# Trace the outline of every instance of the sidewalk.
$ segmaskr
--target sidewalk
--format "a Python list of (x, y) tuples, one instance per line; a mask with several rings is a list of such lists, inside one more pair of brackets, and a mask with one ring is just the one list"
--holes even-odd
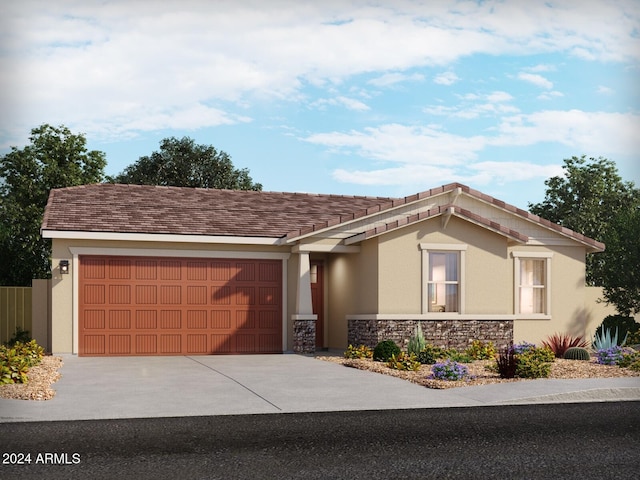
[(394, 377), (355, 369), (299, 355), (275, 355), (167, 357), (122, 357), (100, 358), (63, 355), (62, 378), (53, 386), (57, 392), (54, 399), (45, 402), (0, 399), (0, 422), (14, 422), (221, 415), (395, 409), (489, 406), (515, 404), (571, 402), (640, 401), (640, 377), (559, 380), (545, 379), (440, 390), (428, 389)]

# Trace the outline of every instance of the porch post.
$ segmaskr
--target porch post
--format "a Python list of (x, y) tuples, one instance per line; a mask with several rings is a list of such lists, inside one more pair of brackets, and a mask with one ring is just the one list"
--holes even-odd
[(292, 317), (294, 330), (293, 347), (295, 353), (313, 354), (315, 351), (315, 334), (317, 315), (313, 315), (311, 289), (309, 252), (298, 252), (298, 275), (296, 289), (296, 308), (295, 313)]

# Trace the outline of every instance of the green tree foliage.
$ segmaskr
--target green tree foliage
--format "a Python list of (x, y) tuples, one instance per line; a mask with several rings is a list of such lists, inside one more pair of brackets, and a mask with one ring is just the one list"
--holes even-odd
[(100, 182), (103, 178), (103, 172), (106, 162), (104, 152), (87, 150), (85, 137), (81, 134), (74, 134), (64, 126), (55, 127), (45, 124), (31, 130), (30, 144), (21, 149), (14, 147), (0, 159), (0, 285), (29, 286), (33, 278), (46, 278), (50, 276), (50, 241), (41, 238), (40, 231), (44, 210), (51, 189)]
[(194, 140), (188, 137), (180, 139), (172, 137), (161, 140), (160, 151), (153, 152), (150, 156), (140, 157), (138, 161), (128, 167), (120, 174), (107, 180), (113, 183), (210, 188), (245, 190), (261, 190), (263, 185), (253, 182), (247, 169), (235, 169), (228, 154), (222, 151), (218, 151), (212, 146), (195, 144)]
[[(583, 156), (564, 160), (564, 176), (551, 177), (544, 182), (547, 187), (545, 199), (539, 204), (529, 204), (529, 208), (532, 213), (599, 241), (603, 242), (612, 222), (614, 216), (623, 211), (630, 211), (640, 204), (640, 190), (635, 188), (633, 182), (624, 182), (619, 175), (614, 162), (604, 158), (587, 158)], [(603, 272), (605, 258), (613, 260), (600, 254), (587, 256), (587, 265), (586, 278), (589, 285), (605, 286)], [(618, 263), (617, 267), (624, 267)]]
[(640, 314), (640, 205), (632, 209), (621, 210), (614, 216), (605, 235), (606, 250), (602, 255), (602, 264), (601, 273), (603, 284), (603, 294), (607, 302), (616, 306), (619, 313), (626, 316)]

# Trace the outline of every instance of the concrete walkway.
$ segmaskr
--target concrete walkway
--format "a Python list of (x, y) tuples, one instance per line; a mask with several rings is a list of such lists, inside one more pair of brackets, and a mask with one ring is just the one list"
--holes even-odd
[(304, 356), (285, 354), (277, 355), (167, 357), (121, 357), (97, 358), (63, 355), (62, 378), (53, 386), (57, 393), (53, 400), (46, 401), (0, 400), (0, 422), (13, 422), (223, 415), (450, 407), (532, 403), (579, 402), (631, 400), (640, 401), (640, 377), (569, 380), (546, 379), (441, 390), (428, 389), (390, 376), (354, 369)]

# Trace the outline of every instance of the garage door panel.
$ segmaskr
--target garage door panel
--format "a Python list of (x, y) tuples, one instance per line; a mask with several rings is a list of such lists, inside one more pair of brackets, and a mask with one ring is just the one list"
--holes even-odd
[(282, 351), (282, 309), (281, 262), (268, 260), (170, 259), (165, 258), (80, 256), (80, 302), (79, 334), (81, 355), (181, 355), (223, 353), (274, 353)]
[(109, 329), (131, 329), (131, 310), (110, 310), (109, 313)]

